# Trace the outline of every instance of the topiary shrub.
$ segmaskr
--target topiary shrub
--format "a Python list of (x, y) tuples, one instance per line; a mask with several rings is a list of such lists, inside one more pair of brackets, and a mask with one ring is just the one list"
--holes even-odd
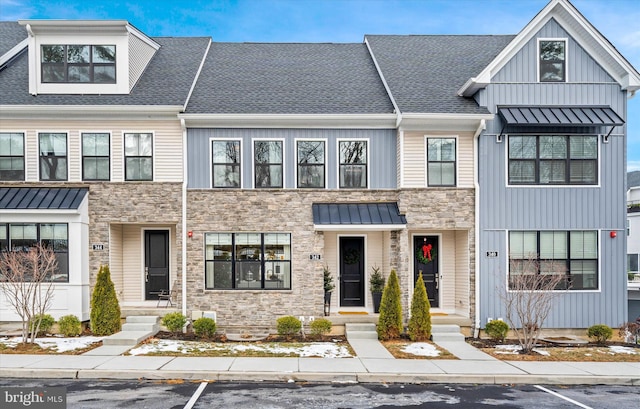
[(110, 277), (110, 271), (108, 265), (104, 265), (100, 267), (96, 283), (94, 288), (91, 300), (90, 327), (94, 335), (106, 336), (111, 335), (121, 330), (121, 312), (116, 294), (114, 285)]
[[(51, 315), (47, 314), (37, 314), (31, 318), (30, 325), (29, 323), (29, 328), (36, 328), (37, 332), (36, 336), (44, 335), (51, 332), (51, 329), (55, 323), (55, 319)], [(40, 322), (38, 327), (38, 321)]]
[(323, 318), (319, 318), (311, 322), (309, 326), (310, 327), (310, 331), (312, 335), (324, 335), (330, 333), (332, 328), (332, 322), (327, 319)]
[(432, 329), (430, 311), (430, 303), (427, 294), (425, 285), (422, 277), (422, 273), (420, 273), (414, 289), (411, 305), (411, 316), (408, 323), (408, 334), (411, 341), (428, 341), (431, 337), (431, 331)]
[(402, 309), (400, 297), (400, 288), (396, 272), (393, 269), (390, 274), (382, 296), (379, 317), (377, 327), (378, 338), (382, 340), (398, 339), (402, 332)]
[(197, 319), (193, 323), (193, 329), (196, 336), (206, 338), (210, 338), (214, 336), (216, 331), (216, 323), (214, 319), (207, 317), (202, 317)]
[(179, 312), (173, 312), (167, 314), (163, 317), (161, 321), (162, 325), (166, 327), (169, 331), (175, 333), (180, 332), (187, 322), (187, 317)]
[(82, 332), (82, 325), (79, 319), (74, 315), (65, 315), (59, 319), (58, 324), (60, 333), (67, 337), (74, 337), (80, 335)]
[(493, 340), (503, 342), (505, 339), (509, 330), (509, 325), (505, 322), (501, 320), (491, 320), (486, 324), (485, 329), (486, 334)]
[(604, 344), (607, 340), (611, 338), (613, 334), (613, 330), (609, 326), (602, 324), (597, 324), (588, 328), (587, 333), (590, 339), (599, 344)]
[(277, 334), (285, 336), (291, 336), (299, 333), (302, 327), (300, 320), (293, 316), (285, 316), (277, 319)]

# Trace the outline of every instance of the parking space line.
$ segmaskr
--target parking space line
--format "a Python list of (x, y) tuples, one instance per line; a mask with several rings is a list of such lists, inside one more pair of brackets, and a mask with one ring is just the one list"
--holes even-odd
[(192, 396), (185, 406), (184, 409), (189, 409), (193, 408), (193, 407), (201, 394), (208, 383), (206, 382), (202, 382)]
[(558, 393), (543, 387), (539, 385), (532, 385), (535, 387), (543, 391), (548, 393), (565, 400), (578, 406), (585, 409), (594, 409), (590, 407), (574, 400), (564, 396)]

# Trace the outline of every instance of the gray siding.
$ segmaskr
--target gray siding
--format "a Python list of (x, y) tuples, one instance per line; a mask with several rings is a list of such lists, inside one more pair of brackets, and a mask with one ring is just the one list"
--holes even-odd
[[(543, 327), (550, 328), (584, 328), (599, 323), (617, 327), (627, 319), (625, 272), (625, 169), (626, 157), (625, 126), (615, 128), (608, 144), (599, 139), (599, 184), (595, 186), (573, 187), (507, 187), (507, 135), (503, 135), (503, 143), (496, 142), (496, 137), (503, 127), (497, 115), (480, 138), (479, 149), (480, 215), (479, 219), (480, 319), (483, 328), (489, 318), (506, 317), (499, 294), (505, 288), (508, 269), (508, 249), (507, 236), (509, 230), (599, 230), (599, 286), (597, 291), (572, 291), (561, 294)], [(491, 84), (475, 96), (478, 102), (486, 105), (490, 112), (496, 113), (499, 105), (609, 105), (626, 121), (626, 95), (611, 77), (552, 19), (492, 80)], [(537, 38), (551, 38), (568, 37), (568, 83), (542, 84), (537, 82)], [(486, 258), (486, 251), (498, 251), (498, 258)], [(618, 230), (618, 237), (613, 239), (608, 236), (611, 230)], [(608, 133), (612, 128), (604, 127), (596, 132)]]
[(187, 146), (188, 188), (210, 188), (211, 173), (210, 158), (210, 138), (229, 138), (242, 140), (242, 188), (249, 188), (253, 187), (252, 176), (252, 139), (277, 139), (284, 140), (284, 156), (285, 188), (295, 188), (295, 172), (296, 162), (295, 139), (326, 139), (327, 188), (332, 189), (337, 188), (337, 139), (369, 139), (369, 162), (368, 167), (369, 173), (370, 189), (396, 189), (396, 131), (392, 129), (386, 130), (363, 130), (317, 129), (193, 129), (187, 130)]

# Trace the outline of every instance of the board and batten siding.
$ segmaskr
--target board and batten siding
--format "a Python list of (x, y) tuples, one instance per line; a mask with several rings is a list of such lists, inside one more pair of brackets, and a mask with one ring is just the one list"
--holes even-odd
[(34, 120), (26, 121), (5, 120), (0, 127), (0, 131), (25, 132), (25, 142), (26, 182), (32, 182), (39, 181), (38, 133), (59, 132), (67, 134), (68, 181), (73, 182), (82, 181), (82, 170), (81, 133), (104, 132), (110, 133), (111, 151), (110, 150), (111, 182), (120, 182), (124, 180), (124, 132), (154, 133), (153, 144), (154, 181), (161, 182), (182, 182), (182, 132), (178, 120), (154, 121), (44, 121)]
[(146, 68), (151, 59), (154, 55), (156, 51), (153, 47), (146, 43), (141, 39), (134, 35), (130, 34), (128, 43), (129, 47), (129, 90), (133, 89), (135, 85)]
[(270, 140), (284, 140), (284, 188), (295, 188), (296, 156), (295, 141), (299, 139), (326, 139), (326, 149), (325, 149), (327, 172), (326, 188), (337, 189), (338, 154), (337, 140), (368, 139), (368, 159), (369, 189), (396, 189), (396, 131), (392, 129), (384, 130), (349, 129), (209, 129), (189, 128), (187, 144), (188, 188), (211, 188), (211, 139), (240, 139), (242, 147), (241, 164), (242, 188), (253, 188), (253, 140), (261, 139)]

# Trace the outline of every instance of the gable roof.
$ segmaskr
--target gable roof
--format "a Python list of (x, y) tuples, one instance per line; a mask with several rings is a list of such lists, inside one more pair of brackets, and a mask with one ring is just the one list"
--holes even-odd
[(367, 35), (364, 41), (368, 44), (393, 97), (402, 113), (436, 113), (483, 114), (489, 112), (484, 108), (480, 107), (473, 99), (461, 97), (455, 92), (467, 79), (481, 71), (515, 36), (509, 35), (504, 36), (486, 35)]
[(490, 83), (493, 76), (510, 61), (521, 48), (552, 18), (556, 20), (585, 50), (591, 56), (621, 85), (622, 89), (634, 92), (640, 88), (640, 74), (594, 26), (567, 0), (551, 0), (495, 58), (487, 64), (477, 76), (470, 76), (462, 87), (457, 91), (460, 96), (470, 96)]
[(0, 21), (0, 57), (9, 51), (15, 46), (27, 38), (27, 33), (26, 29), (17, 22), (11, 21)]
[(213, 43), (187, 107), (186, 114), (384, 114), (393, 112), (393, 106), (364, 44), (298, 43)]

